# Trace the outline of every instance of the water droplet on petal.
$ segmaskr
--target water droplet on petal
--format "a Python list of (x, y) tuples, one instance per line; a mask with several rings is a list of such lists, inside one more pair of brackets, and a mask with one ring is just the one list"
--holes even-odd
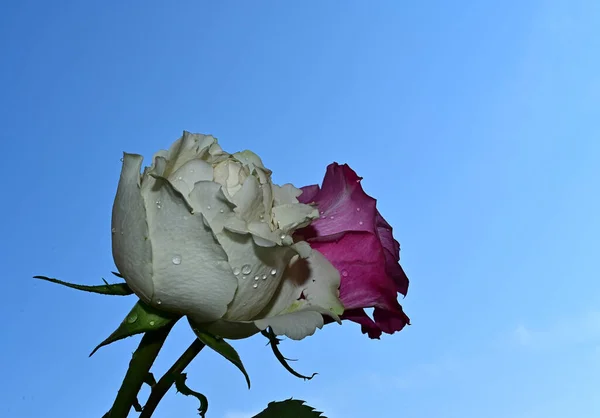
[(220, 209), (219, 211), (220, 213), (224, 213), (224, 209)]
[(157, 300), (157, 304), (160, 305), (162, 304), (162, 301), (161, 300)]
[(262, 275), (262, 280), (266, 280), (267, 279), (267, 275), (265, 274)]
[(240, 268), (238, 267), (234, 267), (233, 270), (233, 274), (237, 276), (238, 275), (240, 274)]
[(158, 200), (155, 202), (158, 209), (160, 209), (162, 206), (161, 202), (162, 201)]
[(181, 256), (177, 255), (175, 255), (172, 259), (172, 263), (175, 265), (177, 265), (181, 264)]
[(250, 274), (252, 270), (252, 267), (248, 264), (246, 264), (242, 266), (241, 272), (244, 274)]
[(258, 288), (258, 284), (255, 283), (253, 286), (254, 289)]
[(155, 324), (155, 320), (154, 322), (153, 320), (149, 322), (149, 324), (150, 326), (154, 326)]
[(264, 219), (264, 215), (262, 214), (260, 215), (259, 216), (260, 219)]
[(348, 275), (349, 274), (347, 270), (342, 270), (342, 276), (347, 277)]
[(280, 237), (281, 240), (285, 240), (286, 236), (286, 234), (281, 234)]
[(123, 162), (124, 160), (123, 156), (122, 158), (121, 156), (120, 161)]
[(323, 215), (324, 213), (324, 211), (320, 211), (320, 214)]
[(176, 179), (180, 181), (182, 180), (182, 176), (180, 176)]
[(254, 277), (254, 280), (257, 281), (259, 280), (259, 276), (258, 275)]
[(272, 269), (270, 272), (271, 275), (274, 276), (277, 274), (277, 270), (276, 269)]
[(116, 228), (113, 227), (111, 230), (112, 233), (116, 233)]
[(363, 225), (363, 221), (359, 221), (359, 225)]
[(360, 212), (361, 210), (360, 206), (359, 208), (358, 206), (356, 209), (357, 212)]
[(333, 220), (334, 218), (334, 216), (329, 216), (331, 217), (329, 218)]
[(133, 313), (127, 317), (127, 322), (131, 324), (137, 321), (138, 317), (137, 313)]
[(207, 210), (211, 210), (211, 206), (209, 204), (207, 207)]

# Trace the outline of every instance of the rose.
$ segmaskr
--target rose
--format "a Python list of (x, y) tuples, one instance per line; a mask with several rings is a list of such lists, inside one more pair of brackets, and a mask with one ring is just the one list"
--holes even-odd
[[(410, 322), (397, 300), (397, 292), (406, 295), (409, 281), (399, 263), (399, 244), (392, 236), (392, 229), (376, 208), (376, 200), (369, 196), (364, 192), (360, 183), (361, 178), (347, 165), (334, 163), (328, 166), (321, 189), (318, 185), (302, 187), (303, 192), (299, 199), (301, 203), (316, 203), (321, 216), (310, 225), (296, 232), (296, 237), (307, 241), (313, 249), (323, 254), (341, 273), (340, 298), (346, 309), (342, 317), (361, 324), (362, 333), (367, 333), (372, 338), (380, 338), (382, 331), (390, 334), (400, 330)], [(364, 308), (374, 307), (373, 320), (365, 313)]]
[(297, 197), (303, 192), (289, 184), (279, 186), (272, 183), (270, 170), (264, 167), (260, 158), (249, 150), (231, 155), (224, 152), (213, 137), (185, 132), (167, 151), (160, 151), (154, 156), (152, 165), (140, 175), (142, 159), (140, 155), (125, 153), (112, 216), (112, 241), (114, 262), (127, 283), (140, 299), (151, 306), (187, 316), (192, 324), (225, 338), (244, 338), (270, 326), (277, 335), (283, 334), (293, 339), (302, 339), (324, 325), (323, 314), (338, 321), (343, 308), (338, 297), (340, 274), (323, 256), (303, 241), (294, 242), (291, 237), (295, 230), (308, 224), (319, 215), (314, 206), (298, 203)]

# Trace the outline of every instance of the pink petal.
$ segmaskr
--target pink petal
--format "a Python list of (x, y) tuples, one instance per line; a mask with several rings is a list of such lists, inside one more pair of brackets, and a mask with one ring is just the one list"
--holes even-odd
[(374, 321), (379, 327), (382, 331), (389, 334), (393, 334), (394, 332), (401, 331), (405, 326), (410, 324), (410, 320), (408, 316), (403, 312), (401, 306), (398, 304), (399, 312), (396, 310), (391, 311), (376, 307), (375, 308), (373, 313)]
[(334, 163), (329, 165), (321, 189), (314, 194), (314, 186), (308, 186), (308, 191), (305, 198), (304, 193), (300, 197), (303, 201), (307, 200), (316, 202), (322, 217), (312, 222), (310, 226), (300, 233), (305, 239), (312, 238), (319, 240), (332, 240), (349, 231), (356, 231), (375, 232), (376, 200), (369, 196), (364, 192), (360, 183), (360, 178), (347, 164), (341, 165)]
[(382, 333), (381, 329), (366, 313), (363, 309), (355, 309), (351, 310), (346, 310), (342, 318), (355, 322), (361, 325), (361, 330), (363, 334), (367, 334), (371, 339), (379, 339)]
[(302, 193), (298, 198), (299, 202), (305, 204), (307, 204), (313, 202), (315, 197), (320, 190), (320, 187), (317, 185), (311, 185), (307, 186), (301, 187)]
[(340, 298), (346, 309), (360, 308), (378, 306), (393, 310), (397, 306), (395, 282), (388, 275), (385, 269), (386, 263), (382, 245), (376, 235), (362, 232), (349, 232), (337, 241), (311, 242), (311, 247), (324, 255), (341, 274)]
[[(346, 309), (342, 318), (361, 324), (362, 332), (368, 334), (370, 338), (379, 338), (382, 333), (395, 333), (411, 322), (397, 300), (397, 292), (406, 295), (409, 283), (408, 279), (399, 263), (400, 244), (393, 237), (392, 229), (376, 208), (376, 200), (366, 194), (360, 183), (361, 178), (348, 166), (335, 163), (329, 165), (321, 188), (315, 185), (305, 187), (299, 199), (302, 203), (316, 203), (322, 215), (309, 226), (298, 231), (294, 238), (307, 240), (312, 248), (320, 252), (334, 265), (341, 274), (340, 297)], [(363, 308), (374, 307), (373, 320), (368, 316)]]
[(405, 296), (406, 296), (409, 284), (409, 280), (402, 268), (398, 262), (400, 258), (400, 244), (393, 238), (391, 226), (387, 223), (383, 217), (377, 211), (376, 219), (377, 229), (377, 233), (384, 248), (386, 267), (387, 272), (395, 282), (397, 291)]

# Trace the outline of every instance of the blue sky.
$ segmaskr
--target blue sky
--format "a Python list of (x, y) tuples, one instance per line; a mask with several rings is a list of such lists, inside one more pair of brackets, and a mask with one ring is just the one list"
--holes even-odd
[[(139, 338), (116, 343), (87, 358), (91, 349), (118, 325), (135, 300), (86, 294), (30, 279), (36, 273), (92, 285), (111, 278), (110, 215), (124, 150), (149, 157), (187, 131), (215, 134), (228, 152), (252, 148), (273, 171), (275, 181), (299, 186), (319, 182), (330, 161), (347, 162), (364, 178), (363, 185), (395, 229), (411, 286), (403, 303), (414, 324), (401, 333), (372, 342), (353, 324), (333, 325), (298, 343), (286, 341), (280, 347), (300, 371), (321, 373), (308, 383), (288, 375), (272, 356), (261, 335), (235, 344), (254, 383), (249, 392), (239, 371), (215, 354), (205, 351), (188, 367), (189, 385), (210, 397), (209, 418), (247, 418), (273, 400), (298, 397), (325, 411), (329, 418), (377, 417), (384, 418), (588, 418), (600, 416), (600, 287), (596, 263), (600, 230), (600, 58), (600, 3), (591, 0), (463, 1), (200, 2), (196, 1), (50, 2), (20, 0), (0, 5), (0, 120), (6, 191), (0, 210), (4, 221), (2, 251), (4, 281), (0, 354), (0, 415), (13, 418), (99, 418), (111, 405)], [(159, 376), (194, 338), (183, 322), (174, 331), (155, 366)], [(196, 401), (170, 392), (157, 411), (156, 418), (195, 417)]]

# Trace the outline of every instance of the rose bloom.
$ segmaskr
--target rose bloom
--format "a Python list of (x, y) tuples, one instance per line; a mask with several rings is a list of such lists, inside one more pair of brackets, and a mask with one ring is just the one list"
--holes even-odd
[[(363, 333), (367, 333), (370, 338), (379, 338), (383, 332), (390, 334), (403, 329), (410, 321), (397, 300), (397, 292), (406, 297), (409, 281), (399, 262), (399, 244), (392, 235), (392, 229), (376, 208), (376, 200), (365, 193), (360, 182), (361, 178), (347, 165), (329, 164), (321, 187), (314, 185), (303, 187), (303, 193), (298, 197), (299, 203), (316, 204), (320, 212), (320, 217), (304, 228), (296, 231), (295, 238), (309, 243), (312, 249), (321, 252), (341, 274), (340, 297), (345, 309), (342, 319), (347, 319), (359, 323)], [(365, 312), (364, 308), (374, 308), (372, 320)]]

